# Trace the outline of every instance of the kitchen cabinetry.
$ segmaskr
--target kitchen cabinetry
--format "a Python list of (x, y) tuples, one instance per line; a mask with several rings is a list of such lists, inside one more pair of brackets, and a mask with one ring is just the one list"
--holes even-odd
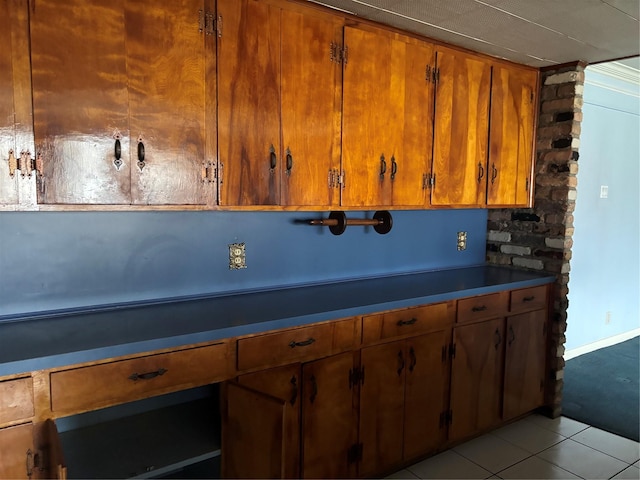
[(0, 209), (14, 209), (21, 203), (28, 205), (35, 203), (35, 178), (32, 172), (32, 158), (34, 154), (33, 131), (31, 119), (31, 86), (29, 59), (28, 18), (27, 0), (11, 0), (2, 2), (0, 6), (0, 31), (4, 32), (5, 41), (0, 52)]
[(459, 206), (471, 207), (482, 206), (486, 200), (486, 165), (488, 149), (489, 108), (491, 80), (491, 64), (483, 58), (459, 51), (438, 47), (437, 52), (433, 163), (433, 183), (431, 193), (431, 204), (435, 206)]
[(21, 478), (25, 479), (33, 473), (34, 436), (32, 420), (34, 415), (33, 386), (31, 377), (0, 381), (0, 478)]
[(161, 2), (118, 0), (107, 5), (100, 1), (72, 0), (63, 4), (50, 0), (43, 0), (33, 4), (30, 15), (34, 126), (37, 151), (38, 183), (38, 202), (46, 204), (79, 204), (204, 205), (213, 203), (215, 188), (210, 182), (209, 165), (215, 157), (215, 66), (214, 37), (204, 33), (206, 11), (210, 10), (209, 0), (165, 1)]
[[(434, 49), (431, 44), (401, 35), (373, 28), (347, 26), (344, 33), (347, 58), (344, 69), (342, 160), (343, 179), (341, 204), (346, 207), (387, 206), (421, 207), (425, 205), (427, 180), (431, 175), (431, 149), (433, 106), (432, 68), (434, 64)], [(386, 64), (381, 66), (379, 59), (385, 59)]]
[(535, 70), (520, 68), (515, 66), (494, 64), (492, 76), (489, 145), (489, 162), (487, 166), (487, 179), (488, 185), (487, 206), (531, 206), (533, 186), (531, 184), (533, 159), (535, 116), (537, 105), (537, 81), (538, 75)]
[(325, 207), (339, 204), (339, 191), (336, 187), (340, 161), (341, 88), (341, 63), (328, 53), (338, 50), (342, 42), (342, 18), (292, 4), (285, 7), (265, 1), (245, 0), (218, 0), (218, 15), (222, 20), (223, 28), (218, 39), (218, 124), (220, 173), (221, 177), (219, 203), (226, 206), (267, 205), (316, 206)]

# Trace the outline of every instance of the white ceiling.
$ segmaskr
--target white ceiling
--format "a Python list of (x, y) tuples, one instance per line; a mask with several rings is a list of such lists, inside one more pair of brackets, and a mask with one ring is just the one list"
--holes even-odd
[[(541, 67), (583, 60), (589, 64), (640, 55), (640, 0), (308, 0), (377, 22), (420, 34), (430, 38), (527, 65)], [(629, 65), (637, 69), (640, 65), (636, 59)]]

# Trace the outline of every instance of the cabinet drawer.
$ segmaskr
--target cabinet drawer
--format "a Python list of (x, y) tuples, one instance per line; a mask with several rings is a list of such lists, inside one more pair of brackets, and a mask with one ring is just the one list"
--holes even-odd
[(416, 335), (449, 327), (453, 324), (455, 308), (454, 302), (442, 303), (394, 311), (380, 314), (371, 315), (363, 317), (363, 343), (367, 344), (381, 340), (410, 335)]
[(510, 313), (519, 313), (534, 310), (542, 309), (547, 307), (547, 285), (540, 286), (511, 291), (510, 308)]
[(500, 317), (506, 315), (508, 311), (509, 292), (505, 291), (492, 294), (477, 296), (458, 300), (457, 307), (457, 323), (463, 323)]
[(223, 380), (229, 377), (227, 355), (228, 350), (226, 342), (204, 347), (200, 347), (95, 365), (51, 373), (51, 406), (53, 412), (66, 414), (86, 411), (144, 398), (172, 391), (194, 387)]
[(294, 328), (276, 332), (237, 340), (237, 364), (238, 370), (244, 370), (256, 368), (264, 368), (310, 360), (352, 349), (358, 332), (358, 326), (355, 318), (351, 319), (338, 321), (298, 328)]
[(30, 419), (34, 414), (33, 393), (33, 386), (32, 377), (4, 381), (0, 382), (0, 424), (13, 422)]

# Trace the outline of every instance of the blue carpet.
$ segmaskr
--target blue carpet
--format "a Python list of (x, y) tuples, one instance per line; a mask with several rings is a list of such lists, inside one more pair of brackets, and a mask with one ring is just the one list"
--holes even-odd
[(573, 358), (567, 361), (565, 366), (562, 408), (562, 415), (627, 438), (639, 441), (640, 422), (639, 418), (640, 404), (640, 388), (639, 384), (640, 370), (640, 336), (627, 341)]

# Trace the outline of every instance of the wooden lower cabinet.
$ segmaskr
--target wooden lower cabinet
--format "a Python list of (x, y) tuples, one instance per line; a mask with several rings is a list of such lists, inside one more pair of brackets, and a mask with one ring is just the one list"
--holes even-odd
[(444, 330), (390, 343), (363, 348), (361, 352), (361, 367), (365, 373), (360, 392), (360, 410), (359, 433), (362, 446), (362, 457), (359, 467), (359, 476), (369, 476), (389, 471), (403, 463), (435, 450), (445, 439), (445, 430), (440, 418), (446, 407), (449, 364), (447, 352), (451, 330)]
[(455, 327), (453, 334), (453, 344), (454, 352), (452, 361), (450, 410), (449, 441), (456, 441), (497, 425), (501, 418), (504, 349), (504, 317), (483, 322)]
[(355, 463), (350, 461), (349, 453), (357, 438), (357, 410), (354, 404), (356, 397), (349, 380), (354, 364), (354, 352), (348, 352), (301, 364), (299, 363), (240, 376), (236, 381), (226, 382), (222, 418), (222, 478), (344, 478), (356, 476)]
[(0, 478), (9, 479), (25, 479), (30, 478), (34, 471), (33, 460), (34, 445), (33, 438), (33, 425), (30, 423), (0, 429)]
[(546, 366), (546, 310), (537, 310), (530, 312), (508, 317), (506, 323), (506, 335), (503, 419), (507, 420), (528, 412), (542, 405), (544, 401), (544, 386)]

